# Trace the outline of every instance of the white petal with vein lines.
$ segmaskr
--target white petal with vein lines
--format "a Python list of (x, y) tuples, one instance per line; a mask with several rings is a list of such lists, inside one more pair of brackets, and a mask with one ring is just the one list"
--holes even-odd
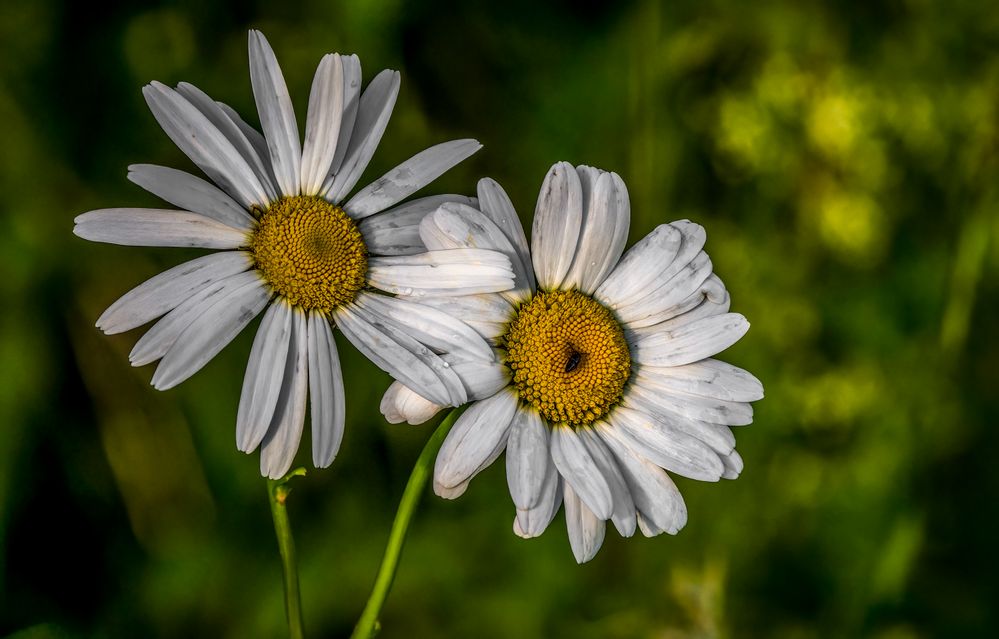
[(645, 389), (654, 398), (658, 405), (668, 410), (692, 419), (713, 423), (740, 426), (752, 423), (753, 413), (752, 406), (748, 403), (731, 401), (691, 394), (659, 384), (657, 380), (646, 375), (640, 370), (631, 380), (633, 386)]
[(509, 258), (515, 281), (515, 288), (503, 293), (505, 297), (515, 304), (529, 297), (531, 293), (528, 276), (515, 248), (500, 228), (488, 217), (480, 211), (470, 206), (458, 203), (444, 203), (437, 210), (425, 217), (420, 225), (420, 236), (429, 250), (441, 250), (467, 248), (489, 249), (499, 251)]
[(177, 85), (177, 91), (182, 95), (204, 115), (234, 147), (252, 169), (266, 192), (270, 200), (274, 202), (278, 197), (278, 192), (274, 180), (269, 157), (265, 150), (263, 156), (250, 141), (243, 129), (233, 120), (221, 106), (209, 96), (193, 85), (183, 82)]
[(683, 236), (680, 230), (668, 224), (664, 224), (657, 227), (628, 250), (604, 281), (596, 289), (594, 296), (606, 305), (614, 308), (638, 300), (652, 289), (657, 278), (674, 260), (683, 242)]
[(619, 463), (619, 467), (628, 485), (637, 510), (644, 520), (639, 522), (645, 535), (652, 536), (665, 532), (675, 535), (685, 525), (687, 518), (687, 510), (681, 494), (666, 472), (651, 462), (638, 458), (620, 441), (612, 437), (607, 437), (602, 440), (615, 456)]
[(584, 444), (611, 490), (612, 495), (613, 507), (610, 519), (622, 537), (629, 537), (634, 534), (636, 526), (636, 512), (634, 502), (624, 478), (613, 457), (601, 438), (592, 427), (581, 427), (576, 431), (580, 439)]
[(466, 324), (437, 309), (420, 304), (411, 300), (361, 292), (355, 301), (358, 306), (367, 310), (398, 330), (406, 332), (418, 341), (440, 352), (492, 361), (494, 357), (491, 348), (479, 334)]
[(332, 179), (328, 177), (322, 190), (331, 202), (340, 202), (353, 189), (369, 162), (380, 141), (391, 115), (398, 93), (400, 82), (400, 77), (397, 71), (384, 70), (375, 77), (361, 96), (354, 126), (347, 150), (341, 166)]
[[(198, 371), (231, 341), (265, 306), (270, 296), (268, 288), (255, 273), (247, 273), (253, 279), (240, 286), (222, 292), (213, 304), (204, 311), (177, 339), (175, 343), (163, 357), (152, 378), (152, 385), (159, 390), (165, 390), (177, 385)], [(230, 282), (240, 276), (225, 281)]]
[(514, 533), (520, 537), (527, 539), (537, 537), (543, 533), (556, 515), (562, 502), (564, 481), (553, 463), (549, 461), (547, 465), (547, 471), (538, 501), (533, 507), (526, 509), (518, 508), (513, 527)]
[(288, 472), (299, 447), (304, 425), (308, 384), (308, 354), (306, 315), (302, 310), (293, 310), (291, 340), (280, 395), (269, 429), (261, 444), (260, 461), (261, 474), (272, 479), (280, 479)]
[[(345, 305), (336, 310), (336, 323), (347, 339), (381, 369), (416, 392), (428, 399), (442, 405), (449, 405), (451, 401), (449, 388), (441, 379), (437, 372), (444, 363), (426, 348), (421, 345), (414, 346), (409, 342), (399, 339), (397, 335), (374, 326), (366, 318), (362, 318), (359, 314), (360, 309), (353, 310)], [(433, 361), (430, 356), (440, 361), (440, 366), (436, 370), (432, 365)], [(411, 348), (424, 351), (420, 356), (410, 351)]]
[(321, 193), (326, 193), (340, 169), (349, 147), (352, 138), (359, 106), (359, 100), (361, 91), (362, 73), (359, 58), (355, 55), (341, 55), (341, 59), (343, 75), (343, 110), (338, 138), (334, 156), (321, 187)]
[(253, 224), (253, 218), (233, 199), (211, 183), (180, 170), (149, 164), (135, 164), (129, 166), (128, 179), (144, 189), (179, 208), (209, 217), (229, 226), (246, 231), (250, 230)]
[(371, 255), (409, 255), (424, 252), (428, 249), (420, 236), (420, 224), (422, 219), (448, 201), (475, 206), (478, 200), (460, 195), (446, 194), (425, 197), (410, 201), (361, 220), (357, 224)]
[(530, 509), (537, 505), (541, 497), (545, 482), (553, 464), (549, 450), (550, 435), (548, 428), (538, 413), (531, 409), (518, 407), (514, 416), (510, 430), (506, 452), (506, 471), (508, 487), (515, 506), (519, 509)]
[(757, 378), (747, 371), (725, 362), (714, 359), (707, 359), (681, 366), (665, 367), (642, 366), (640, 373), (657, 383), (660, 387), (702, 396), (737, 402), (752, 402), (764, 398), (763, 386)]
[(736, 440), (731, 428), (725, 425), (703, 421), (684, 416), (674, 411), (672, 405), (662, 401), (661, 394), (637, 384), (631, 384), (621, 405), (649, 415), (663, 428), (674, 430), (694, 438), (706, 444), (720, 455), (726, 455), (734, 449)]
[(504, 291), (512, 287), (514, 282), (508, 258), (499, 252), (479, 249), (455, 249), (430, 252), (408, 256), (374, 257), (369, 259), (368, 283), (372, 286), (394, 294), (408, 296), (447, 295), (466, 295)]
[(483, 147), (478, 141), (471, 139), (461, 139), (438, 144), (418, 153), (359, 191), (342, 208), (355, 220), (364, 218), (384, 210), (396, 204), (425, 186), (451, 168), (470, 156)]
[(529, 247), (523, 226), (509, 197), (498, 183), (490, 178), (483, 178), (478, 182), (477, 193), (480, 210), (494, 222), (502, 231), (514, 247), (521, 265), (519, 269), (515, 267), (516, 272), (525, 272), (528, 282), (528, 286), (532, 292), (536, 289), (535, 276)]
[(712, 356), (735, 344), (748, 331), (749, 323), (741, 314), (729, 313), (705, 318), (683, 325), (674, 329), (641, 335), (632, 343), (632, 355), (638, 363), (651, 366), (677, 366), (692, 363)]
[(212, 283), (198, 291), (159, 320), (137, 341), (129, 355), (129, 360), (132, 366), (142, 366), (161, 358), (172, 347), (179, 335), (206, 310), (213, 305), (221, 294), (259, 278), (255, 271), (241, 273)]
[(418, 425), (426, 422), (445, 407), (427, 400), (398, 381), (393, 381), (384, 394), (379, 407), (383, 415), (388, 422), (394, 424), (406, 422), (412, 425)]
[(566, 482), (564, 486), (564, 498), (567, 529), (570, 545), (577, 563), (581, 564), (590, 560), (596, 555), (604, 540), (606, 527), (604, 521), (596, 515), (576, 493), (570, 483)]
[(483, 464), (500, 445), (505, 445), (510, 427), (518, 402), (516, 395), (510, 391), (502, 391), (491, 397), (474, 403), (458, 418), (442, 445), (435, 462), (434, 475), (435, 484), (448, 488), (467, 482), (482, 468)]
[(608, 520), (613, 512), (613, 496), (611, 488), (586, 446), (572, 427), (565, 425), (553, 425), (551, 440), (551, 452), (554, 463), (565, 480), (600, 520)]
[(713, 267), (711, 260), (705, 252), (701, 251), (695, 258), (686, 265), (671, 279), (636, 302), (618, 307), (616, 311), (621, 321), (633, 328), (655, 324), (674, 315), (673, 309), (691, 296), (695, 294), (711, 275)]
[(199, 214), (183, 211), (155, 209), (111, 208), (91, 211), (75, 217), (74, 234), (86, 240), (129, 246), (212, 248), (219, 249), (234, 249), (245, 245), (248, 240), (247, 233)]
[(308, 319), (309, 363), (309, 380), (312, 421), (312, 450), (313, 464), (318, 468), (324, 468), (330, 465), (338, 452), (343, 436), (345, 422), (345, 395), (341, 365), (330, 324), (323, 314), (313, 311)]
[(309, 100), (305, 137), (302, 154), (301, 173), (302, 194), (315, 195), (321, 191), (323, 182), (328, 174), (338, 145), (343, 110), (344, 86), (343, 65), (339, 54), (327, 54), (322, 59), (316, 71)]
[(270, 158), (281, 194), (289, 196), (298, 195), (300, 191), (301, 162), (302, 154), (298, 128), (290, 96), (282, 72), (272, 49), (262, 33), (252, 30), (248, 34), (251, 84), (263, 132), (268, 144)]
[(533, 264), (539, 287), (547, 289), (557, 288), (562, 282), (570, 268), (577, 244), (582, 218), (582, 189), (576, 169), (567, 162), (558, 162), (550, 169), (542, 185), (535, 213), (531, 242)]
[(244, 207), (249, 208), (255, 205), (265, 205), (269, 200), (268, 194), (247, 161), (224, 135), (207, 119), (205, 115), (180, 94), (159, 82), (153, 82), (143, 88), (143, 94), (151, 111), (164, 130), (177, 146), (219, 186)]
[(256, 449), (266, 435), (277, 405), (283, 382), (291, 339), (292, 324), (294, 311), (291, 306), (283, 301), (277, 301), (265, 312), (252, 345), (245, 373), (236, 419), (236, 441), (238, 450), (248, 453)]
[(597, 423), (595, 427), (605, 439), (612, 437), (624, 444), (638, 455), (668, 470), (689, 478), (704, 481), (718, 481), (723, 471), (723, 465), (717, 453), (706, 444), (642, 413), (619, 406), (609, 416), (609, 423)]
[(477, 295), (453, 296), (449, 295), (437, 296), (426, 296), (418, 298), (421, 304), (434, 307), (466, 323), (487, 339), (494, 339), (505, 333), (508, 322), (514, 318), (514, 308), (506, 298), (499, 294), (483, 294)]
[(576, 288), (586, 294), (591, 295), (617, 264), (624, 250), (630, 225), (630, 204), (626, 187), (618, 174), (602, 172), (596, 180), (582, 221), (580, 234), (572, 265), (562, 286), (566, 288)]
[(249, 255), (241, 251), (212, 253), (184, 263), (165, 271), (134, 288), (113, 303), (98, 319), (96, 324), (105, 334), (116, 334), (135, 328), (175, 308), (199, 291), (213, 283), (249, 269), (252, 265)]

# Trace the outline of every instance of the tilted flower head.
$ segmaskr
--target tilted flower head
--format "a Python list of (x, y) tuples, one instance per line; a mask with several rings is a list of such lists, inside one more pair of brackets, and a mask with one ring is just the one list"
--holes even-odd
[[(517, 288), (498, 294), (420, 300), (463, 319), (497, 348), (496, 363), (469, 360), (463, 363), (473, 405), (456, 421), (437, 457), (434, 478), (435, 492), (450, 499), (463, 494), (472, 478), (506, 451), (507, 480), (516, 511), (513, 531), (525, 538), (542, 534), (564, 501), (570, 545), (578, 562), (591, 560), (602, 543), (607, 519), (625, 536), (633, 535), (637, 525), (646, 536), (677, 532), (686, 524), (686, 505), (666, 471), (704, 481), (736, 478), (743, 467), (730, 426), (750, 424), (753, 412), (749, 402), (763, 398), (763, 387), (750, 373), (710, 357), (737, 342), (750, 326), (742, 315), (729, 313), (729, 295), (703, 249), (706, 237), (703, 227), (685, 220), (661, 225), (624, 254), (631, 214), (627, 188), (617, 174), (561, 163), (554, 165), (543, 183), (535, 215), (530, 249), (510, 199), (495, 181), (479, 181), (478, 208), (458, 203), (446, 204), (421, 222), (421, 233), (428, 248), (493, 248), (511, 257)], [(390, 421), (422, 422), (440, 409), (397, 382), (386, 392), (381, 409)]]
[(183, 210), (102, 209), (77, 216), (74, 232), (85, 239), (124, 245), (193, 247), (224, 250), (189, 261), (148, 280), (117, 300), (96, 323), (107, 334), (124, 332), (163, 316), (136, 344), (129, 357), (135, 367), (160, 360), (151, 382), (160, 391), (175, 386), (197, 372), (266, 307), (250, 353), (237, 415), (237, 448), (248, 453), (261, 446), (261, 473), (275, 479), (286, 473), (299, 446), (305, 419), (307, 396), (311, 396), (312, 454), (316, 467), (329, 466), (340, 446), (344, 423), (344, 388), (331, 323), (381, 368), (434, 403), (457, 405), (467, 401), (466, 389), (441, 355), (455, 350), (490, 357), (489, 345), (471, 329), (441, 311), (377, 292), (444, 294), (502, 291), (514, 284), (508, 260), (499, 253), (474, 249), (426, 251), (417, 231), (421, 218), (447, 200), (475, 204), (472, 199), (454, 195), (433, 196), (394, 206), (481, 147), (475, 140), (455, 140), (422, 151), (343, 202), (360, 178), (383, 134), (399, 90), (399, 73), (382, 70), (361, 93), (361, 70), (357, 56), (324, 55), (312, 84), (303, 146), (286, 84), (273, 52), (262, 33), (249, 32), (250, 75), (263, 135), (245, 123), (232, 109), (183, 82), (175, 90), (155, 82), (143, 88), (147, 103), (166, 133), (216, 185), (182, 171), (153, 165), (131, 165), (128, 179)]

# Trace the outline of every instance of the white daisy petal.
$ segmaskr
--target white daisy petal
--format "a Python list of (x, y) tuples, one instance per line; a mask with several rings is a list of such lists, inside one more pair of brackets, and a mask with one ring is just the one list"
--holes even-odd
[(269, 429), (261, 444), (260, 459), (261, 474), (272, 479), (279, 479), (285, 476), (291, 466), (299, 446), (304, 426), (308, 385), (308, 354), (307, 321), (305, 312), (297, 309), (292, 312), (292, 324), (291, 337), (280, 394)]
[(514, 266), (515, 272), (525, 272), (529, 289), (533, 292), (536, 288), (535, 277), (529, 248), (523, 226), (511, 201), (501, 186), (495, 181), (489, 178), (483, 178), (478, 182), (477, 189), (478, 200), (480, 210), (494, 222), (502, 231), (515, 249), (520, 266)]
[[(237, 127), (251, 146), (256, 157), (263, 166), (264, 173), (267, 177), (265, 186), (277, 193), (276, 180), (270, 158), (266, 140), (262, 133), (247, 123), (241, 117), (232, 107), (220, 101), (215, 101), (218, 106)], [(251, 164), (255, 162), (248, 160)]]
[(470, 326), (486, 339), (496, 339), (505, 332), (508, 322), (514, 317), (514, 307), (501, 294), (481, 294), (483, 295), (445, 296), (428, 296), (419, 298), (419, 303), (436, 308), (462, 321)]
[(228, 249), (239, 248), (247, 243), (248, 236), (245, 232), (199, 214), (183, 211), (152, 209), (120, 208), (94, 210), (75, 217), (74, 234), (86, 240), (130, 246), (173, 247), (186, 247)]
[(468, 295), (503, 291), (512, 287), (514, 282), (508, 258), (500, 253), (494, 251), (478, 249), (455, 249), (434, 251), (416, 255), (376, 257), (369, 258), (368, 282), (371, 286), (393, 294), (418, 297), (433, 295)]
[(345, 394), (341, 366), (330, 323), (322, 313), (312, 312), (309, 316), (308, 325), (309, 381), (312, 422), (312, 448), (313, 464), (318, 468), (324, 468), (330, 465), (338, 452), (343, 436), (345, 422)]
[(650, 291), (659, 274), (673, 262), (683, 242), (682, 233), (676, 228), (668, 224), (661, 224), (631, 247), (623, 256), (611, 272), (595, 291), (594, 297), (609, 306), (621, 305), (641, 298)]
[(214, 283), (251, 268), (252, 263), (247, 254), (239, 251), (210, 254), (184, 263), (163, 272), (131, 290), (116, 301), (97, 320), (96, 326), (107, 334), (120, 333), (142, 325), (172, 310), (199, 291)]
[(603, 542), (605, 534), (605, 525), (604, 520), (596, 515), (574, 491), (570, 482), (566, 482), (564, 486), (564, 498), (567, 530), (571, 548), (577, 563), (582, 564), (592, 559), (597, 553)]
[(478, 141), (471, 139), (463, 139), (441, 143), (418, 153), (356, 193), (342, 208), (355, 220), (362, 219), (391, 207), (431, 182), (448, 170), (470, 156), (483, 147)]
[(610, 518), (621, 536), (629, 537), (634, 534), (636, 526), (636, 514), (635, 505), (625, 480), (614, 459), (600, 437), (591, 427), (583, 427), (576, 431), (611, 490), (613, 502), (613, 510)]
[(481, 212), (467, 205), (456, 203), (444, 203), (439, 209), (425, 217), (420, 224), (420, 233), (423, 243), (431, 250), (470, 248), (491, 249), (501, 252), (509, 258), (517, 287), (503, 293), (504, 297), (516, 304), (530, 296), (531, 291), (527, 274), (516, 250), (504, 233), (493, 221)]
[(724, 287), (713, 274), (702, 287), (703, 293), (699, 291), (689, 300), (678, 306), (673, 312), (679, 311), (677, 315), (671, 318), (646, 327), (628, 328), (636, 334), (649, 334), (672, 330), (704, 318), (725, 314), (729, 311), (731, 299)]
[(327, 171), (327, 175), (323, 182), (321, 193), (327, 193), (340, 169), (353, 136), (358, 111), (362, 80), (362, 73), (359, 58), (355, 55), (342, 55), (341, 60), (343, 76), (343, 110), (338, 138), (334, 156)]
[(518, 510), (528, 510), (537, 505), (541, 497), (546, 478), (550, 474), (552, 463), (549, 448), (550, 434), (540, 415), (536, 411), (518, 406), (511, 426), (506, 451), (506, 461), (507, 481), (512, 499)]
[(251, 230), (254, 220), (238, 203), (214, 185), (197, 177), (175, 169), (149, 164), (135, 164), (129, 166), (128, 179), (149, 192), (178, 207), (211, 218), (231, 227), (246, 231)]
[(390, 327), (380, 324), (360, 308), (344, 306), (335, 311), (337, 325), (352, 344), (380, 368), (424, 397), (439, 404), (448, 405), (459, 405), (468, 399), (460, 381), (447, 364), (427, 348), (406, 335)]
[(418, 425), (426, 422), (445, 407), (427, 400), (398, 381), (394, 381), (385, 392), (380, 404), (380, 410), (388, 422), (394, 424), (406, 422), (412, 425)]
[(652, 327), (652, 332), (664, 330), (705, 317), (727, 313), (730, 307), (730, 297), (721, 280), (715, 274), (711, 274), (700, 286), (700, 287), (684, 300), (653, 315), (629, 325), (629, 330), (640, 332), (648, 327)]
[(606, 520), (610, 518), (613, 512), (613, 495), (612, 490), (593, 457), (577, 433), (572, 427), (562, 424), (555, 424), (553, 428), (551, 439), (551, 455), (556, 466), (568, 485), (572, 486), (575, 491), (599, 519)]
[(749, 327), (748, 321), (740, 314), (728, 313), (702, 319), (668, 330), (639, 336), (633, 343), (632, 354), (635, 361), (643, 365), (656, 366), (677, 366), (692, 363), (712, 356), (726, 349), (735, 343), (745, 334)]
[(764, 395), (763, 386), (757, 378), (747, 371), (722, 361), (714, 359), (707, 359), (681, 366), (665, 367), (641, 367), (641, 374), (653, 381), (661, 388), (707, 397), (736, 402), (750, 402), (763, 399)]
[(206, 117), (203, 113), (177, 92), (158, 82), (153, 82), (143, 88), (143, 94), (150, 109), (162, 128), (176, 145), (219, 186), (244, 207), (248, 209), (255, 205), (266, 205), (269, 200), (267, 193), (254, 172), (244, 158), (232, 144)]
[[(152, 378), (152, 385), (160, 391), (174, 387), (198, 371), (220, 351), (264, 308), (270, 296), (269, 288), (253, 273), (247, 273), (254, 279), (239, 287), (232, 287), (221, 292), (214, 303), (209, 307), (177, 338), (176, 342), (163, 357)], [(236, 276), (224, 282), (231, 282), (240, 276)]]
[(563, 496), (563, 480), (552, 462), (547, 465), (547, 471), (538, 501), (534, 506), (528, 509), (518, 509), (514, 520), (513, 529), (515, 534), (525, 539), (534, 538), (542, 534), (554, 518), (562, 502)]
[(288, 359), (294, 311), (290, 305), (283, 301), (277, 301), (265, 312), (251, 348), (243, 383), (236, 420), (236, 440), (238, 450), (249, 453), (256, 449), (266, 435), (278, 403)]
[(626, 186), (616, 173), (602, 173), (596, 180), (589, 198), (588, 206), (585, 210), (576, 252), (569, 272), (563, 284), (564, 288), (576, 288), (587, 294), (591, 294), (613, 269), (624, 251), (630, 225), (630, 203)]
[(410, 201), (375, 215), (361, 219), (357, 226), (363, 236), (369, 253), (373, 255), (409, 255), (425, 252), (427, 248), (420, 236), (420, 224), (422, 219), (448, 201), (475, 206), (477, 200), (462, 195), (446, 194), (425, 197)]
[(509, 369), (499, 361), (494, 360), (456, 360), (454, 355), (446, 354), (442, 357), (450, 363), (451, 367), (460, 379), (466, 390), (469, 400), (483, 399), (492, 395), (509, 384), (510, 380)]
[(400, 331), (405, 332), (420, 342), (440, 352), (445, 352), (456, 356), (490, 361), (494, 359), (492, 350), (483, 338), (466, 324), (437, 309), (403, 298), (394, 298), (383, 295), (375, 295), (363, 292), (357, 296), (355, 303), (389, 325)]
[(353, 189), (365, 169), (380, 141), (395, 104), (400, 84), (400, 77), (397, 71), (384, 70), (375, 77), (361, 96), (356, 119), (343, 162), (332, 181), (327, 180), (328, 188), (324, 183), (324, 192), (330, 201), (339, 202)]
[(559, 162), (550, 169), (543, 183), (537, 204), (533, 227), (531, 244), (534, 269), (539, 287), (546, 289), (558, 288), (570, 268), (579, 235), (582, 216), (582, 195), (580, 182), (576, 169), (566, 162)]
[(722, 456), (721, 458), (724, 464), (725, 468), (722, 478), (732, 480), (738, 478), (745, 466), (740, 454), (734, 450), (727, 455)]
[(301, 175), (302, 193), (306, 195), (316, 195), (320, 192), (337, 149), (343, 111), (344, 88), (343, 65), (339, 54), (327, 54), (322, 59), (316, 71), (310, 94), (305, 136), (302, 154)]
[(602, 439), (618, 461), (618, 465), (627, 483), (640, 518), (639, 522), (645, 535), (650, 537), (660, 533), (676, 534), (685, 525), (687, 518), (687, 510), (681, 494), (666, 472), (654, 464), (634, 455), (630, 449), (614, 437), (607, 437)]
[(640, 383), (634, 383), (628, 388), (622, 405), (649, 414), (658, 422), (669, 428), (690, 436), (706, 444), (720, 455), (726, 455), (734, 449), (736, 443), (735, 436), (727, 425), (708, 422), (692, 418), (676, 412), (675, 401), (663, 400), (663, 393), (652, 389)]
[(609, 424), (599, 423), (595, 426), (604, 439), (615, 438), (641, 457), (670, 471), (689, 478), (705, 481), (718, 481), (723, 471), (723, 465), (717, 453), (704, 443), (642, 413), (619, 406), (609, 417)]
[(686, 393), (660, 384), (657, 379), (646, 375), (642, 370), (632, 377), (632, 384), (646, 389), (662, 408), (695, 420), (734, 426), (740, 426), (752, 423), (753, 411), (750, 404), (743, 402), (736, 402)]
[(250, 78), (263, 132), (268, 144), (269, 154), (279, 188), (283, 195), (291, 196), (300, 194), (302, 153), (297, 123), (289, 93), (281, 70), (273, 51), (263, 34), (258, 31), (249, 31)]
[(260, 279), (256, 272), (251, 271), (237, 274), (212, 283), (196, 292), (153, 325), (135, 344), (129, 355), (129, 360), (132, 366), (142, 366), (161, 358), (171, 348), (178, 338), (204, 311), (212, 306), (220, 295), (250, 282)]
[(517, 405), (517, 396), (509, 391), (501, 391), (492, 397), (473, 403), (457, 420), (445, 440), (436, 459), (434, 473), (435, 484), (447, 488), (466, 483), (491, 461), (505, 445)]
[(702, 251), (670, 280), (637, 301), (627, 305), (619, 306), (616, 310), (622, 322), (633, 328), (656, 324), (675, 315), (678, 307), (698, 292), (712, 274), (713, 265), (707, 254)]
[(252, 169), (271, 201), (276, 200), (278, 195), (267, 153), (261, 155), (242, 129), (217, 102), (192, 84), (182, 82), (177, 87), (177, 91), (182, 95), (206, 117), (232, 145)]

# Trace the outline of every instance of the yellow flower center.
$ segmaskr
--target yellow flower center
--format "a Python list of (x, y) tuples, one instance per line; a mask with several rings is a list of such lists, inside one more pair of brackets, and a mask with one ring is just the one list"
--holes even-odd
[(532, 406), (551, 423), (564, 423), (576, 426), (589, 424), (602, 417), (621, 399), (623, 388), (630, 375), (630, 353), (621, 327), (610, 311), (592, 298), (577, 291), (540, 291), (520, 306), (503, 339), (507, 354), (506, 363), (512, 373), (514, 385), (522, 401)]
[(292, 196), (279, 199), (263, 212), (250, 243), (250, 250), (257, 266), (273, 289), (290, 303), (311, 310), (329, 311), (352, 300), (364, 286), (367, 269), (367, 249), (356, 224), (338, 207), (317, 196)]

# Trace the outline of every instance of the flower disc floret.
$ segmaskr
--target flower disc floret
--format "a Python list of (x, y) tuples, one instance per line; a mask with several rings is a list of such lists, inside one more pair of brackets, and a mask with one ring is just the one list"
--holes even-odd
[(264, 211), (253, 234), (250, 248), (256, 265), (272, 288), (291, 304), (309, 310), (328, 312), (352, 300), (364, 286), (367, 269), (367, 250), (361, 234), (353, 220), (340, 208), (319, 197), (309, 196), (293, 196), (281, 198)]
[(574, 290), (564, 291), (541, 291), (520, 306), (503, 339), (507, 355), (506, 363), (511, 372), (514, 385), (522, 401), (532, 406), (551, 423), (563, 423), (575, 426), (587, 425), (602, 417), (621, 400), (623, 390), (630, 374), (631, 358), (621, 326), (609, 310), (591, 297)]

